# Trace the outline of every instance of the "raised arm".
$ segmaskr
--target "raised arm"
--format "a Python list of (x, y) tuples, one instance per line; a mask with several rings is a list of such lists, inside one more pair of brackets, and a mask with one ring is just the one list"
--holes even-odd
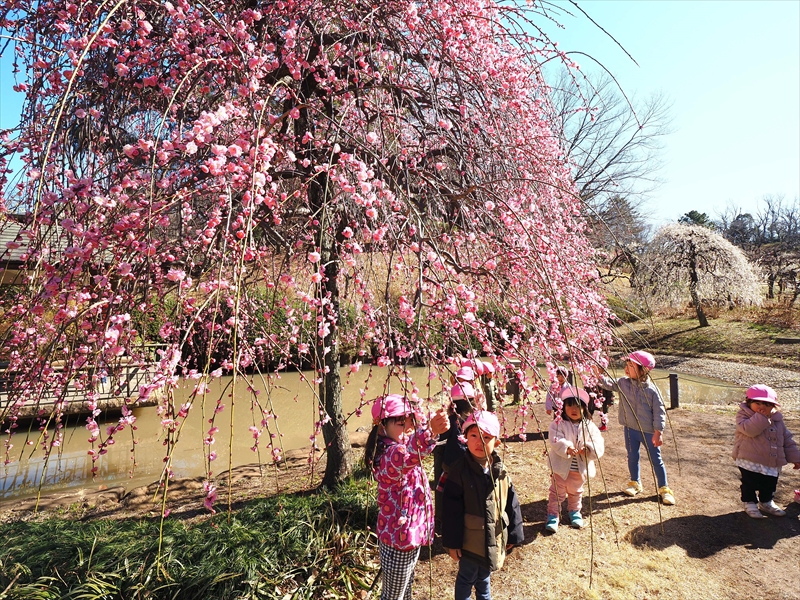
[(769, 419), (760, 413), (754, 412), (749, 416), (745, 411), (741, 410), (736, 417), (736, 431), (748, 437), (756, 437), (769, 427), (770, 423)]

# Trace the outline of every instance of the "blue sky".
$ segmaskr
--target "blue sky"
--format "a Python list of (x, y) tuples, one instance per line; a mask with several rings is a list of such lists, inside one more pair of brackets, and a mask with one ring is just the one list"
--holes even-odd
[[(754, 212), (764, 194), (784, 194), (789, 201), (800, 195), (800, 0), (757, 1), (585, 0), (578, 4), (599, 24), (612, 34), (638, 62), (638, 68), (617, 45), (569, 4), (561, 0), (555, 3), (575, 14), (560, 16), (565, 29), (548, 28), (561, 49), (587, 52), (613, 73), (628, 95), (643, 98), (655, 92), (664, 92), (672, 102), (672, 134), (666, 138), (661, 177), (665, 182), (653, 195), (643, 211), (651, 216), (653, 225), (672, 220), (693, 209), (714, 215), (730, 204)], [(19, 102), (11, 91), (10, 58), (8, 51), (0, 61), (0, 128), (12, 125), (19, 113)], [(592, 70), (591, 61), (582, 58), (577, 61), (588, 71)]]
[[(576, 16), (561, 15), (565, 30), (547, 29), (562, 51), (578, 50), (590, 54), (614, 74), (627, 94), (643, 98), (655, 92), (663, 91), (672, 102), (672, 133), (665, 140), (663, 183), (645, 207), (655, 225), (672, 220), (693, 209), (713, 216), (730, 204), (753, 212), (765, 194), (784, 194), (789, 202), (800, 195), (800, 0), (758, 1), (662, 1), (584, 0), (578, 5), (606, 30), (638, 61), (638, 68), (617, 45), (567, 2), (555, 2)], [(592, 61), (578, 56), (580, 66), (591, 73)]]

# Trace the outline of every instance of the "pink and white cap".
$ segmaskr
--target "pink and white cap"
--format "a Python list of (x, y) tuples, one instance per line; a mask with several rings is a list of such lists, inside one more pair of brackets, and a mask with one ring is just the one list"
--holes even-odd
[(652, 354), (644, 351), (636, 351), (628, 354), (628, 360), (629, 360), (649, 370), (653, 369), (656, 363), (655, 359)]
[(462, 380), (469, 381), (473, 381), (475, 378), (475, 374), (473, 368), (469, 366), (462, 366), (456, 373), (456, 378)]
[(473, 425), (477, 424), (478, 428), (483, 432), (497, 438), (500, 436), (500, 425), (496, 415), (487, 411), (475, 411), (468, 417), (461, 429), (465, 432)]
[(583, 389), (576, 388), (575, 386), (568, 386), (563, 389), (560, 393), (560, 397), (563, 401), (569, 398), (579, 398), (588, 408), (590, 401), (590, 397), (588, 393)]
[(747, 389), (746, 397), (750, 400), (772, 403), (778, 405), (777, 394), (773, 388), (763, 384), (756, 384)]
[(417, 406), (408, 398), (398, 394), (389, 394), (385, 396), (376, 398), (371, 409), (374, 425), (386, 418), (397, 417), (409, 414), (416, 414)]
[(473, 398), (475, 397), (475, 391), (473, 387), (470, 383), (466, 382), (459, 382), (452, 387), (450, 391), (451, 399), (456, 400), (460, 399)]
[(484, 374), (494, 374), (496, 370), (494, 365), (492, 363), (488, 362), (483, 362), (482, 365), (483, 363)]

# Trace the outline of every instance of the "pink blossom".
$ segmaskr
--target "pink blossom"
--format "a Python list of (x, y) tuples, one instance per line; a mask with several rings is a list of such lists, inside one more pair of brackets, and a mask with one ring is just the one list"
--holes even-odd
[(167, 279), (174, 282), (182, 281), (186, 276), (185, 272), (183, 270), (174, 268), (170, 268), (166, 276)]

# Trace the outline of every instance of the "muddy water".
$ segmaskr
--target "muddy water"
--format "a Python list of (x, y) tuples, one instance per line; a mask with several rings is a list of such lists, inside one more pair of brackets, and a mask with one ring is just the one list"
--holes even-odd
[[(678, 380), (679, 386), (679, 401), (681, 405), (688, 404), (724, 405), (740, 403), (744, 397), (745, 388), (719, 380), (692, 375), (679, 374)], [(670, 398), (669, 371), (654, 369), (651, 373), (651, 377), (661, 393), (666, 406), (670, 408)], [(624, 369), (620, 368), (611, 371), (614, 376), (620, 377), (624, 376)]]
[[(248, 427), (261, 423), (261, 411), (257, 406), (251, 409), (253, 395), (247, 392), (248, 382), (238, 379), (233, 412), (231, 405), (231, 378), (221, 378), (212, 385), (204, 407), (196, 403), (185, 420), (170, 460), (175, 478), (203, 476), (206, 469), (203, 450), (206, 433), (211, 426), (207, 420), (213, 416), (217, 398), (223, 397), (224, 410), (216, 415), (215, 424), (220, 430), (211, 449), (218, 455), (211, 468), (216, 474), (228, 469), (231, 447), (233, 466), (257, 462), (270, 462), (270, 433), (274, 445), (285, 451), (309, 446), (314, 424), (319, 418), (316, 397), (304, 376), (286, 373), (267, 387), (259, 380), (252, 382), (262, 408), (271, 409), (278, 417), (261, 436), (257, 450), (253, 452), (254, 438)], [(26, 432), (15, 434), (12, 440), (11, 463), (0, 467), (0, 500), (33, 495), (41, 482), (43, 495), (79, 487), (95, 489), (120, 485), (130, 488), (157, 480), (162, 473), (166, 451), (161, 418), (154, 407), (135, 409), (137, 431), (126, 429), (97, 463), (98, 471), (92, 482), (85, 417), (71, 415), (66, 428), (60, 456), (53, 455), (46, 464), (35, 444), (26, 446)], [(387, 369), (372, 369), (371, 378), (366, 368), (351, 376), (343, 391), (343, 402), (350, 432), (371, 427), (368, 409), (359, 417), (354, 412), (362, 400), (360, 390), (366, 388), (366, 398), (372, 398), (382, 392), (387, 376)], [(680, 376), (680, 403), (728, 404), (739, 401), (743, 394), (742, 388), (732, 387), (724, 382), (691, 376)], [(418, 368), (410, 372), (423, 397), (427, 395), (428, 369)], [(652, 375), (669, 407), (669, 384), (666, 372), (655, 370)], [(187, 401), (193, 382), (176, 390), (176, 406)], [(117, 422), (119, 415), (109, 415), (105, 421), (100, 421), (101, 431)], [(443, 386), (437, 378), (430, 381), (430, 396), (440, 392)], [(392, 377), (389, 392), (402, 392), (398, 380)], [(36, 442), (38, 432), (33, 430), (27, 438)], [(231, 430), (231, 411), (235, 420)], [(321, 434), (317, 443), (322, 446)], [(620, 377), (622, 372), (611, 372)]]
[[(181, 428), (179, 440), (171, 454), (171, 468), (176, 478), (203, 476), (205, 472), (204, 443), (218, 398), (222, 397), (223, 410), (216, 415), (215, 425), (220, 429), (211, 448), (218, 456), (211, 464), (212, 472), (227, 471), (231, 454), (233, 466), (257, 462), (271, 462), (270, 437), (275, 447), (284, 451), (309, 446), (315, 423), (320, 417), (315, 394), (305, 375), (289, 372), (265, 387), (263, 380), (252, 380), (252, 388), (258, 391), (259, 406), (253, 403), (254, 395), (248, 392), (248, 382), (238, 378), (234, 407), (231, 402), (232, 377), (221, 377), (211, 385), (204, 406), (198, 402), (192, 407)], [(136, 486), (158, 480), (164, 467), (165, 436), (156, 407), (134, 409), (137, 431), (128, 429), (117, 435), (116, 443), (97, 462), (98, 471), (92, 483), (88, 438), (84, 416), (70, 416), (59, 456), (53, 454), (46, 464), (35, 444), (26, 446), (26, 438), (37, 441), (38, 431), (17, 433), (12, 437), (11, 463), (0, 467), (0, 499), (34, 494), (42, 481), (42, 493), (58, 492), (75, 486), (101, 489), (115, 485)], [(355, 412), (361, 401), (361, 389), (366, 389), (366, 399), (381, 394), (387, 382), (388, 369), (364, 369), (348, 377), (343, 371), (343, 404), (349, 431), (371, 428), (368, 406), (359, 417)], [(278, 416), (261, 435), (257, 449), (253, 450), (255, 441), (249, 427), (261, 424), (263, 408)], [(429, 371), (424, 368), (411, 368), (410, 375), (420, 389), (420, 397), (428, 396)], [(189, 382), (175, 391), (176, 407), (187, 401), (196, 382)], [(118, 423), (119, 414), (98, 419), (104, 439), (106, 427)], [(389, 379), (389, 392), (403, 393), (398, 378)], [(430, 394), (434, 395), (442, 389), (441, 381), (434, 379), (430, 381)], [(316, 444), (323, 445), (321, 433)]]

